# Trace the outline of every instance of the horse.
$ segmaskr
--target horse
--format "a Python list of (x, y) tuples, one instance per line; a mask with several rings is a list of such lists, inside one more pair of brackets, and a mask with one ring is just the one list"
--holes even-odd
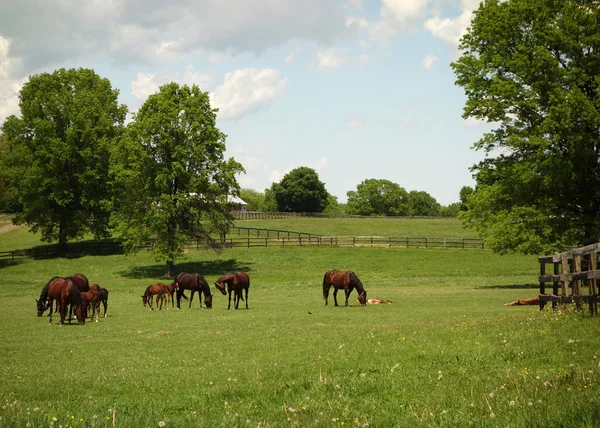
[(210, 288), (206, 280), (202, 276), (197, 273), (180, 273), (175, 278), (173, 283), (176, 287), (177, 291), (177, 308), (180, 309), (180, 301), (185, 289), (186, 290), (191, 290), (191, 294), (188, 307), (191, 308), (191, 306), (194, 294), (197, 290), (199, 298), (200, 308), (202, 308), (202, 304), (201, 291), (204, 295), (204, 303), (208, 309), (212, 308), (212, 295), (210, 292)]
[[(48, 285), (48, 295), (49, 321), (52, 325), (52, 317), (53, 313), (52, 308), (53, 302), (56, 300), (60, 308), (60, 325), (63, 325), (67, 310), (67, 305), (76, 305), (75, 313), (79, 325), (85, 324), (84, 307), (84, 303), (80, 293), (76, 285), (69, 279), (56, 278)], [(72, 321), (69, 318), (69, 323)]]
[(84, 314), (87, 318), (87, 308), (91, 306), (92, 312), (91, 319), (93, 319), (96, 314), (96, 322), (100, 321), (99, 320), (100, 306), (100, 294), (98, 290), (90, 288), (90, 290), (86, 292), (82, 292), (81, 296), (84, 302), (85, 312)]
[(537, 305), (541, 304), (539, 298), (531, 298), (529, 299), (522, 299), (512, 302), (504, 304), (506, 306), (510, 306), (529, 305)]
[(108, 295), (108, 290), (105, 288), (100, 287), (98, 284), (93, 284), (91, 285), (90, 286), (90, 290), (94, 290), (98, 291), (99, 295), (100, 302), (101, 302), (104, 308), (104, 313), (103, 317), (107, 317)]
[[(231, 303), (231, 295), (234, 291), (234, 309), (238, 310), (239, 301), (244, 299), (242, 295), (242, 290), (245, 290), (246, 309), (248, 309), (248, 290), (250, 286), (250, 280), (248, 274), (244, 272), (230, 272), (221, 276), (215, 283), (216, 288), (224, 295), (226, 295), (228, 290), (229, 296), (228, 310), (230, 309)], [(225, 286), (227, 284), (227, 292)]]
[(47, 301), (48, 293), (48, 287), (54, 280), (59, 279), (70, 279), (77, 287), (80, 292), (84, 292), (89, 290), (89, 282), (86, 276), (80, 273), (76, 273), (68, 277), (63, 277), (55, 276), (50, 279), (42, 289), (39, 300), (36, 300), (37, 309), (38, 317), (41, 317), (46, 309), (48, 309)]
[[(165, 293), (167, 310), (169, 305), (169, 300), (171, 303), (171, 307), (174, 308), (175, 306), (175, 298), (174, 294), (177, 289), (176, 287), (177, 287), (175, 283), (172, 283), (168, 285), (161, 284), (159, 284), (163, 286)], [(186, 296), (182, 296), (188, 300)]]
[[(145, 308), (147, 303), (152, 311), (153, 309), (152, 302), (155, 297), (157, 310), (162, 310), (163, 303), (164, 299), (165, 289), (164, 290), (165, 284), (154, 284), (147, 287), (145, 291), (144, 295), (141, 296)], [(158, 305), (160, 299), (160, 309)]]
[(372, 298), (368, 298), (366, 303), (369, 304), (390, 304), (393, 302), (390, 300), (378, 299)]
[(353, 271), (346, 271), (332, 270), (325, 273), (323, 280), (323, 296), (325, 300), (325, 306), (328, 306), (328, 301), (329, 291), (332, 285), (335, 289), (333, 294), (336, 308), (338, 306), (337, 297), (337, 293), (339, 289), (344, 289), (345, 293), (345, 306), (348, 307), (348, 300), (351, 293), (356, 287), (359, 303), (364, 307), (367, 303), (367, 293), (359, 279)]

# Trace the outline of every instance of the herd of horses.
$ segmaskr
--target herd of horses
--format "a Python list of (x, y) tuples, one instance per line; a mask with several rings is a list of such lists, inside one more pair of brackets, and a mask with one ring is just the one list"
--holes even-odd
[[(53, 277), (42, 289), (39, 299), (36, 300), (38, 316), (42, 316), (45, 311), (49, 309), (49, 319), (52, 324), (53, 304), (56, 303), (55, 311), (60, 312), (60, 324), (63, 325), (69, 309), (69, 324), (73, 309), (79, 325), (84, 324), (90, 310), (92, 320), (95, 316), (98, 323), (101, 303), (104, 307), (104, 317), (107, 317), (108, 291), (96, 284), (90, 285), (88, 279), (84, 274), (79, 273), (66, 277)], [(207, 280), (197, 273), (181, 273), (176, 276), (171, 284), (165, 284), (159, 283), (148, 286), (141, 297), (145, 308), (147, 304), (153, 311), (153, 302), (158, 310), (163, 309), (163, 305), (166, 301), (165, 310), (170, 306), (175, 308), (175, 297), (179, 310), (181, 298), (188, 300), (190, 309), (195, 293), (198, 292), (199, 307), (203, 309), (202, 296), (204, 296), (204, 307), (211, 309), (213, 297)], [(332, 270), (325, 273), (323, 280), (323, 296), (327, 307), (330, 288), (334, 288), (333, 294), (335, 305), (339, 307), (337, 297), (338, 290), (344, 290), (346, 307), (351, 293), (356, 289), (358, 296), (358, 302), (363, 306), (368, 304), (391, 303), (389, 300), (367, 299), (367, 293), (357, 275), (351, 270), (346, 271)], [(223, 295), (229, 295), (228, 308), (230, 310), (232, 294), (234, 299), (234, 309), (238, 309), (240, 300), (245, 300), (246, 309), (248, 309), (248, 292), (250, 285), (250, 278), (246, 272), (228, 272), (217, 279), (214, 285)], [(185, 289), (192, 293), (189, 298), (184, 294)]]
[(49, 322), (52, 323), (53, 312), (59, 312), (60, 316), (60, 323), (62, 326), (69, 310), (69, 322), (70, 324), (73, 309), (79, 325), (84, 324), (90, 309), (92, 320), (96, 315), (96, 323), (99, 319), (100, 309), (100, 303), (104, 308), (104, 317), (107, 317), (108, 299), (108, 290), (101, 287), (97, 284), (90, 285), (87, 277), (84, 274), (79, 273), (66, 277), (62, 277), (56, 276), (50, 279), (42, 289), (39, 299), (36, 299), (37, 311), (38, 317), (41, 317), (46, 310), (49, 310)]

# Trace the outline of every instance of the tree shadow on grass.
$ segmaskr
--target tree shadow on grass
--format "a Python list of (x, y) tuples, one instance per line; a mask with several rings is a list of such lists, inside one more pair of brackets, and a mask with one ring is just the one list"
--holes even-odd
[(480, 286), (474, 288), (478, 289), (539, 289), (539, 284), (511, 284), (509, 285), (500, 285)]
[[(211, 276), (220, 276), (225, 273), (232, 271), (238, 271), (251, 272), (250, 264), (246, 263), (241, 263), (234, 259), (229, 260), (207, 261), (203, 261), (179, 263), (175, 265), (175, 274), (185, 272), (194, 273), (198, 273), (204, 277)], [(165, 264), (155, 265), (133, 267), (133, 268), (119, 272), (120, 276), (131, 279), (154, 278), (164, 278), (165, 272)]]

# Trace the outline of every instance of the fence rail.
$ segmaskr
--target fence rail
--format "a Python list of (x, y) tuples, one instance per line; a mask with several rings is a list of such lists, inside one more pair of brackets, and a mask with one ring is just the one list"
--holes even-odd
[(316, 213), (304, 212), (297, 213), (295, 212), (268, 212), (246, 211), (234, 211), (233, 214), (236, 220), (272, 219), (277, 219), (303, 217), (332, 218), (358, 218), (381, 219), (454, 219), (457, 217), (439, 216), (367, 216), (357, 215), (335, 214)]
[[(303, 246), (362, 247), (396, 247), (419, 248), (442, 248), (485, 249), (482, 239), (472, 238), (439, 238), (364, 236), (329, 236), (300, 232), (255, 228), (236, 227), (232, 229), (232, 234), (227, 235), (220, 239), (208, 239), (190, 240), (185, 243), (185, 249), (198, 249), (208, 246), (212, 248), (237, 248)], [(60, 255), (68, 257), (79, 257), (83, 255), (100, 255), (121, 254), (125, 251), (118, 240), (105, 240), (103, 241), (90, 241), (68, 244), (62, 253), (57, 245), (47, 245), (21, 250), (0, 252), (0, 261), (7, 261), (28, 258), (40, 259), (56, 257)], [(151, 242), (139, 249), (148, 249), (152, 247)]]

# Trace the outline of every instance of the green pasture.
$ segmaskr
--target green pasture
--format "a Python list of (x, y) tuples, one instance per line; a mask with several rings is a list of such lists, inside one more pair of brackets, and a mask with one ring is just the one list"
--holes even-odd
[[(0, 426), (169, 427), (209, 426), (244, 427), (384, 427), (427, 426), (594, 427), (600, 419), (599, 356), (600, 320), (567, 308), (539, 311), (537, 307), (506, 307), (503, 303), (537, 295), (536, 281), (538, 268), (536, 256), (496, 255), (486, 250), (378, 248), (273, 247), (190, 252), (177, 265), (177, 271), (199, 272), (208, 279), (214, 294), (214, 309), (199, 309), (196, 296), (191, 309), (182, 301), (182, 310), (151, 311), (143, 306), (140, 297), (147, 285), (163, 280), (164, 267), (144, 251), (132, 256), (95, 256), (22, 261), (0, 266)], [(49, 277), (81, 272), (110, 291), (108, 317), (83, 325), (49, 325), (47, 317), (36, 317), (35, 300)], [(371, 297), (391, 299), (392, 305), (359, 306), (353, 293), (349, 307), (324, 306), (320, 284), (325, 271), (334, 268), (355, 270)], [(250, 276), (249, 309), (227, 310), (227, 300), (212, 285), (219, 275), (230, 270), (246, 270)], [(0, 241), (17, 245), (24, 242), (19, 228), (0, 235)]]
[(235, 226), (241, 227), (273, 229), (336, 236), (386, 236), (424, 238), (476, 238), (478, 234), (463, 227), (461, 221), (455, 218), (387, 218), (383, 217), (361, 218), (325, 218), (292, 217), (288, 218), (276, 219), (236, 220)]

